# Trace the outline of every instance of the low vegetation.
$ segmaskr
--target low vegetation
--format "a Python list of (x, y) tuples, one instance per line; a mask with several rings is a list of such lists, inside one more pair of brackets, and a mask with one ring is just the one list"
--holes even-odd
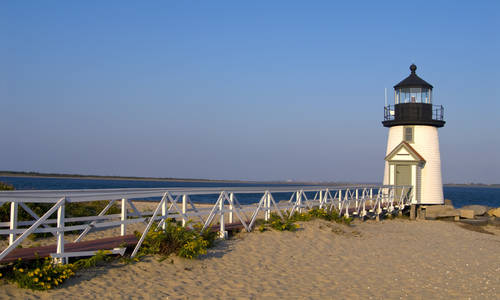
[(296, 223), (295, 225), (295, 220), (292, 219), (285, 216), (282, 219), (278, 214), (274, 213), (271, 213), (268, 221), (263, 223), (259, 225), (258, 230), (261, 232), (268, 230), (269, 228), (280, 231), (296, 231), (299, 227)]
[(342, 216), (334, 209), (329, 210), (322, 208), (314, 208), (306, 212), (297, 212), (297, 211), (292, 214), (285, 214), (282, 219), (277, 213), (271, 213), (269, 220), (266, 222), (261, 223), (258, 227), (258, 230), (262, 232), (270, 228), (275, 230), (282, 231), (297, 231), (298, 225), (294, 222), (301, 221), (309, 221), (315, 219), (322, 219), (327, 221), (345, 224), (349, 226), (353, 219)]
[(350, 225), (354, 218), (350, 217), (341, 216), (337, 210), (333, 209), (317, 208), (313, 208), (307, 212), (311, 219), (321, 219), (332, 222), (340, 223), (348, 225)]
[[(181, 223), (169, 219), (166, 223), (166, 228), (161, 230), (148, 232), (142, 246), (139, 254), (140, 256), (150, 254), (159, 255), (165, 258), (172, 254), (175, 254), (183, 258), (194, 259), (207, 253), (207, 249), (214, 245), (217, 234), (216, 232), (211, 232), (207, 230), (203, 231), (198, 226), (191, 230), (187, 227), (183, 227)], [(140, 233), (136, 232), (136, 236), (140, 237)]]
[[(0, 267), (0, 278), (16, 284), (21, 288), (26, 288), (34, 290), (46, 290), (54, 288), (60, 285), (69, 278), (75, 275), (77, 271), (88, 268), (92, 268), (102, 262), (113, 260), (113, 256), (108, 255), (110, 251), (98, 251), (93, 257), (87, 258), (80, 258), (71, 263), (63, 265), (53, 263), (52, 259), (48, 258), (28, 261), (19, 260), (14, 263), (7, 264)], [(166, 229), (148, 232), (140, 251), (138, 257), (150, 254), (156, 255), (160, 255), (163, 259), (172, 254), (189, 259), (195, 259), (207, 253), (207, 249), (213, 246), (217, 237), (217, 232), (202, 231), (200, 227), (196, 227), (192, 230), (182, 226), (180, 222), (176, 222), (172, 220), (168, 220), (166, 224)], [(138, 258), (132, 259), (126, 258), (121, 261), (127, 263), (140, 260)]]
[(76, 262), (68, 264), (54, 264), (50, 258), (48, 258), (26, 261), (19, 260), (14, 263), (2, 266), (0, 269), (0, 275), (3, 279), (16, 284), (21, 288), (25, 288), (35, 290), (48, 290), (56, 287), (60, 285), (68, 279), (75, 275), (77, 271), (88, 268), (94, 267), (100, 262), (109, 260), (109, 251), (104, 251), (100, 250), (93, 257), (82, 259), (78, 259)]
[(14, 187), (11, 185), (1, 182), (0, 183), (0, 191), (3, 191), (14, 190)]

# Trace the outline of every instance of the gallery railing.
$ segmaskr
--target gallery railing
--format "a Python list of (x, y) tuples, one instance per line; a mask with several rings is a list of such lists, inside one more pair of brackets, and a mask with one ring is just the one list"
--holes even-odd
[[(431, 120), (438, 121), (443, 121), (444, 119), (444, 108), (442, 105), (420, 104), (423, 105), (429, 106), (429, 108), (430, 109), (423, 111), (427, 113), (423, 114), (428, 118), (431, 118)], [(386, 105), (388, 106), (384, 106), (384, 121), (392, 121), (396, 120), (396, 110), (395, 105)], [(418, 118), (418, 119), (422, 118), (419, 113)], [(399, 105), (405, 105), (405, 102), (401, 104), (396, 104)], [(403, 110), (401, 111), (407, 111), (405, 110), (407, 109)], [(406, 103), (406, 104), (410, 104), (411, 105), (410, 103)]]

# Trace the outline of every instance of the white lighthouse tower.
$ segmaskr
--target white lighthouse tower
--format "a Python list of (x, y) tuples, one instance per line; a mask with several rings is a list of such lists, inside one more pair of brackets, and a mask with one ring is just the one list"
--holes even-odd
[(383, 126), (389, 128), (383, 183), (387, 185), (412, 185), (412, 204), (444, 204), (443, 196), (440, 153), (439, 147), (438, 128), (443, 127), (445, 123), (443, 119), (443, 106), (432, 104), (432, 92), (433, 86), (416, 75), (416, 67), (413, 63), (410, 67), (411, 74), (401, 82), (394, 86), (395, 94), (395, 103), (385, 107)]

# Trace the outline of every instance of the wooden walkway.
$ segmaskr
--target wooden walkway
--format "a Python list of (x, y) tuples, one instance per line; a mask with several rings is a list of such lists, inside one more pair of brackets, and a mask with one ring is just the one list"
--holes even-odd
[[(94, 240), (75, 243), (65, 243), (64, 246), (66, 252), (94, 251), (101, 250), (110, 250), (114, 248), (126, 246), (133, 246), (139, 241), (134, 234), (128, 235)], [(50, 254), (56, 253), (57, 244), (47, 246), (28, 248), (18, 248), (9, 253), (5, 258), (0, 261), (0, 263), (6, 263), (15, 261), (19, 258), (23, 260), (33, 260), (38, 257), (41, 258), (50, 257)]]
[[(75, 243), (65, 243), (64, 248), (66, 252), (98, 251), (99, 250), (110, 250), (119, 247), (131, 247), (137, 245), (138, 239), (134, 234), (122, 236), (113, 237)], [(57, 245), (46, 246), (27, 248), (18, 248), (9, 253), (4, 259), (0, 260), (0, 263), (6, 263), (13, 262), (19, 259), (26, 261), (33, 260), (40, 258), (50, 257), (51, 254), (56, 253)], [(227, 231), (234, 231), (243, 229), (244, 227), (242, 223), (232, 223), (224, 225)], [(210, 231), (217, 232), (219, 229), (219, 225), (210, 226)]]

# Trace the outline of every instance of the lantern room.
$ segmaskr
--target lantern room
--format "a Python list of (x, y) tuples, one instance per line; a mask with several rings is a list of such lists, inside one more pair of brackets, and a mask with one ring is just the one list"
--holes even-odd
[(437, 127), (443, 127), (445, 123), (443, 119), (444, 111), (442, 105), (432, 105), (432, 92), (433, 86), (421, 78), (416, 74), (417, 66), (413, 63), (410, 67), (411, 74), (406, 78), (396, 85), (394, 87), (395, 94), (394, 105), (385, 106), (383, 126), (388, 127), (403, 125), (429, 125)]
[(432, 104), (432, 88), (434, 87), (416, 75), (416, 70), (417, 68), (415, 64), (410, 65), (411, 74), (408, 77), (396, 85), (394, 86), (395, 92), (395, 104), (410, 103), (421, 103)]

